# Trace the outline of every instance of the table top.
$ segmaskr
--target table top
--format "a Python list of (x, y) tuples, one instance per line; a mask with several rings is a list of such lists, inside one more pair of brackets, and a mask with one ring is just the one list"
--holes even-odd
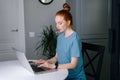
[(63, 80), (67, 77), (68, 73), (67, 69), (58, 69), (57, 71), (53, 72), (46, 73), (40, 74), (34, 74), (25, 69), (17, 60), (13, 60), (15, 61), (6, 61), (0, 62), (0, 80)]

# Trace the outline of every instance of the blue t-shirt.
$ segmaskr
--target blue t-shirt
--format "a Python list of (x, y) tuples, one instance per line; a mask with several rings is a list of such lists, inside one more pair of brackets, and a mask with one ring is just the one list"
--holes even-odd
[(64, 37), (64, 33), (62, 33), (58, 36), (57, 41), (57, 46), (56, 50), (58, 58), (59, 65), (60, 64), (70, 63), (71, 62), (71, 58), (74, 57), (78, 57), (78, 61), (77, 65), (74, 69), (70, 69), (69, 68), (68, 73), (69, 71), (68, 76), (66, 80), (70, 79), (81, 80), (86, 80), (84, 72), (83, 64), (82, 53), (81, 51), (82, 47), (81, 40), (79, 36), (76, 32), (73, 32), (70, 36), (66, 37)]

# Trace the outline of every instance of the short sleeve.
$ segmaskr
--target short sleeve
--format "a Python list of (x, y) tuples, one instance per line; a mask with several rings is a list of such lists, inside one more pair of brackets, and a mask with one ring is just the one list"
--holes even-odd
[(82, 44), (81, 46), (81, 40), (80, 39), (76, 37), (73, 41), (72, 43), (71, 50), (71, 56), (74, 57), (80, 57), (81, 49)]

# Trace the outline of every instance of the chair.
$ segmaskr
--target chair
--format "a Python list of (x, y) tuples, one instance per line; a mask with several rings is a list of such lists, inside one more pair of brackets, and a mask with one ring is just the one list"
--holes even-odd
[(101, 45), (92, 44), (90, 43), (82, 42), (82, 51), (83, 55), (84, 67), (87, 80), (100, 80), (100, 75), (102, 66), (103, 56), (105, 49), (105, 47)]

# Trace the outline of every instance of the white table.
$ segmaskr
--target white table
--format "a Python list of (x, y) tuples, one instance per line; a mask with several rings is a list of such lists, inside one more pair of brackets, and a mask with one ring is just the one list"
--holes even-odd
[(8, 61), (0, 62), (0, 80), (64, 80), (65, 78), (66, 76), (67, 78), (68, 72), (66, 69), (60, 69), (57, 71), (48, 73), (40, 74), (34, 74), (30, 72), (21, 66), (19, 62), (16, 60), (12, 61)]

